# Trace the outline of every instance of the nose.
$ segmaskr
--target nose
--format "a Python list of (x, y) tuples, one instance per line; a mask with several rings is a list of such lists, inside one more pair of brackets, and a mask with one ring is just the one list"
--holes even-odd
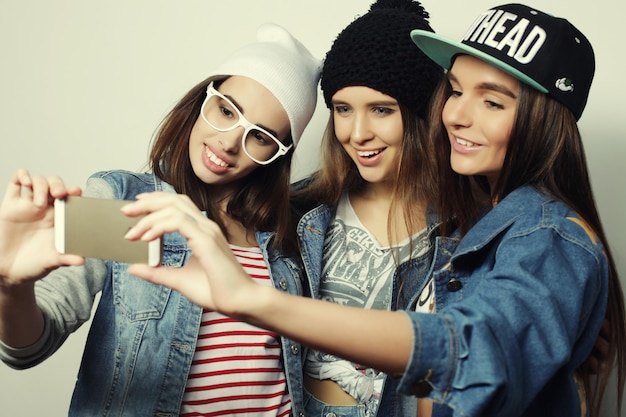
[(370, 139), (374, 136), (373, 135), (369, 121), (367, 115), (360, 112), (356, 112), (352, 122), (350, 138), (357, 143), (361, 143)]
[(468, 103), (461, 97), (449, 97), (445, 104), (442, 113), (442, 120), (445, 126), (458, 127), (466, 127), (471, 125), (471, 112)]
[(233, 154), (237, 153), (241, 144), (243, 134), (245, 129), (241, 125), (231, 130), (224, 132), (220, 132), (218, 142), (222, 150), (229, 153)]

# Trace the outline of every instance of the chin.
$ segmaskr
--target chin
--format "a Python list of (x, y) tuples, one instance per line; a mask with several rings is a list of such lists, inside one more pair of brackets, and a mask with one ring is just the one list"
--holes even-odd
[(451, 167), (454, 172), (460, 175), (468, 176), (479, 175), (481, 174), (475, 170), (459, 164), (451, 164)]

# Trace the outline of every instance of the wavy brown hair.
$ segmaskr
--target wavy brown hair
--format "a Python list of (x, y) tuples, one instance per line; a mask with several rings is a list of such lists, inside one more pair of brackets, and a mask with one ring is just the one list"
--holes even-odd
[(494, 189), (490, 190), (484, 177), (470, 177), (457, 174), (450, 167), (450, 141), (441, 120), (443, 108), (450, 94), (450, 84), (444, 79), (434, 96), (431, 117), (440, 122), (432, 124), (432, 136), (438, 161), (447, 161), (439, 166), (440, 185), (448, 192), (440, 194), (437, 207), (444, 220), (443, 233), (449, 233), (458, 225), (464, 234), (477, 221), (479, 209), (483, 206), (484, 196), (477, 188), (486, 191), (492, 201), (500, 201), (517, 188), (526, 185), (531, 185), (569, 207), (591, 226), (603, 245), (609, 268), (609, 289), (606, 316), (610, 329), (607, 336), (610, 342), (608, 349), (602, 356), (599, 369), (593, 372), (585, 364), (577, 371), (584, 385), (591, 416), (599, 416), (602, 398), (607, 387), (613, 369), (617, 368), (618, 409), (621, 409), (622, 396), (626, 375), (626, 319), (623, 294), (617, 270), (597, 208), (591, 186), (582, 139), (573, 113), (557, 101), (521, 82), (518, 97), (518, 107), (501, 173)]
[[(403, 140), (396, 173), (392, 207), (392, 213), (394, 205), (403, 207), (404, 219), (395, 219), (391, 215), (389, 221), (404, 221), (410, 234), (419, 232), (416, 226), (424, 217), (426, 205), (432, 202), (438, 191), (436, 171), (431, 147), (426, 142), (428, 135), (428, 125), (425, 120), (414, 115), (403, 105), (399, 104), (403, 126)], [(316, 204), (322, 203), (331, 206), (336, 204), (343, 193), (360, 192), (367, 183), (361, 176), (356, 166), (335, 135), (332, 110), (321, 143), (320, 169), (311, 175), (311, 181), (306, 188), (294, 192), (293, 197), (295, 201)], [(393, 241), (394, 236), (389, 235), (390, 241)]]
[[(387, 226), (389, 242), (398, 241), (393, 232), (397, 224), (403, 223), (410, 236), (420, 232), (425, 218), (427, 207), (436, 200), (439, 190), (437, 173), (433, 149), (428, 139), (428, 121), (417, 116), (400, 103), (399, 105), (403, 127), (403, 139), (394, 184), (390, 213), (396, 213), (400, 207), (403, 214), (402, 219), (390, 214)], [(319, 170), (312, 174), (310, 183), (303, 189), (294, 191), (293, 200), (297, 205), (304, 206), (316, 205), (321, 203), (331, 206), (336, 205), (342, 193), (360, 192), (368, 182), (361, 177), (357, 167), (335, 135), (333, 114), (332, 110), (322, 138), (320, 161), (321, 165)], [(398, 297), (402, 296), (402, 288), (405, 277), (401, 277), (399, 283), (400, 289)], [(399, 309), (401, 304), (399, 297), (398, 304)]]
[[(215, 81), (217, 85), (228, 77), (209, 77), (192, 88), (173, 108), (166, 116), (155, 133), (149, 159), (149, 166), (157, 177), (173, 186), (177, 193), (188, 195), (201, 210), (206, 211), (209, 218), (218, 223), (225, 234), (225, 227), (220, 219), (219, 208), (212, 185), (202, 182), (194, 173), (189, 156), (189, 137), (200, 112), (201, 106), (206, 96), (206, 88), (211, 81)], [(285, 249), (295, 249), (295, 229), (291, 222), (288, 195), (290, 183), (290, 169), (293, 153), (293, 148), (286, 155), (267, 165), (260, 165), (241, 182), (241, 187), (231, 198), (227, 207), (227, 215), (242, 223), (246, 229), (257, 231), (272, 231), (277, 234), (273, 242), (275, 247), (281, 246)]]

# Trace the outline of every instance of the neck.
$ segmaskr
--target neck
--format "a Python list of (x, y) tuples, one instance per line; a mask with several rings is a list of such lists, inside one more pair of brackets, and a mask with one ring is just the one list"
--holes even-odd
[(231, 217), (227, 212), (228, 204), (239, 187), (232, 183), (214, 186), (211, 193), (218, 207), (220, 220), (226, 231), (226, 235), (227, 241), (231, 244), (243, 247), (249, 247), (256, 246), (255, 230), (249, 230), (238, 220)]
[[(385, 183), (370, 184), (359, 193), (351, 193), (350, 200), (357, 215), (363, 224), (371, 231), (377, 227), (379, 232), (375, 234), (380, 243), (397, 244), (409, 237), (422, 230), (426, 227), (426, 213), (428, 205), (427, 201), (418, 201), (414, 198), (407, 200), (406, 196), (399, 195), (394, 197), (395, 184)], [(364, 222), (364, 218), (369, 219), (373, 224)]]
[(254, 230), (246, 229), (244, 225), (239, 221), (232, 218), (225, 212), (221, 212), (221, 220), (226, 230), (226, 236), (228, 243), (243, 247), (249, 247), (256, 246), (257, 244)]
[[(404, 240), (410, 235), (425, 227), (425, 207), (411, 207), (411, 210), (416, 210), (420, 212), (418, 224), (412, 224), (411, 226), (418, 229), (410, 232), (408, 228), (407, 219), (405, 219), (404, 206), (401, 202), (397, 204), (393, 204), (393, 187), (387, 184), (378, 184), (379, 186), (370, 186), (358, 193), (351, 193), (349, 197), (351, 205), (362, 224), (372, 233), (381, 244), (387, 246), (397, 244)], [(391, 225), (389, 222), (390, 217), (392, 220)], [(389, 230), (389, 225), (394, 229)]]
[(352, 194), (376, 204), (385, 204), (390, 205), (393, 198), (393, 193), (395, 186), (394, 184), (386, 183), (368, 183), (362, 190), (357, 193)]
[(212, 199), (220, 210), (225, 212), (228, 204), (237, 190), (237, 187), (232, 187), (220, 185), (213, 185), (210, 191)]

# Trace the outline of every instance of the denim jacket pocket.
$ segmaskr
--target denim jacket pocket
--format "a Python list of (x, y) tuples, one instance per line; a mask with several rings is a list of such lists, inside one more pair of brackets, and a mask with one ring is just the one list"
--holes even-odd
[[(114, 262), (112, 267), (113, 301), (118, 307), (120, 312), (131, 321), (135, 321), (162, 318), (169, 298), (172, 290), (163, 286), (154, 284), (129, 274), (127, 270), (128, 264)], [(186, 248), (179, 245), (168, 245), (166, 242), (164, 249), (165, 258), (163, 260), (163, 264), (169, 267), (178, 267), (182, 266), (187, 252)]]

